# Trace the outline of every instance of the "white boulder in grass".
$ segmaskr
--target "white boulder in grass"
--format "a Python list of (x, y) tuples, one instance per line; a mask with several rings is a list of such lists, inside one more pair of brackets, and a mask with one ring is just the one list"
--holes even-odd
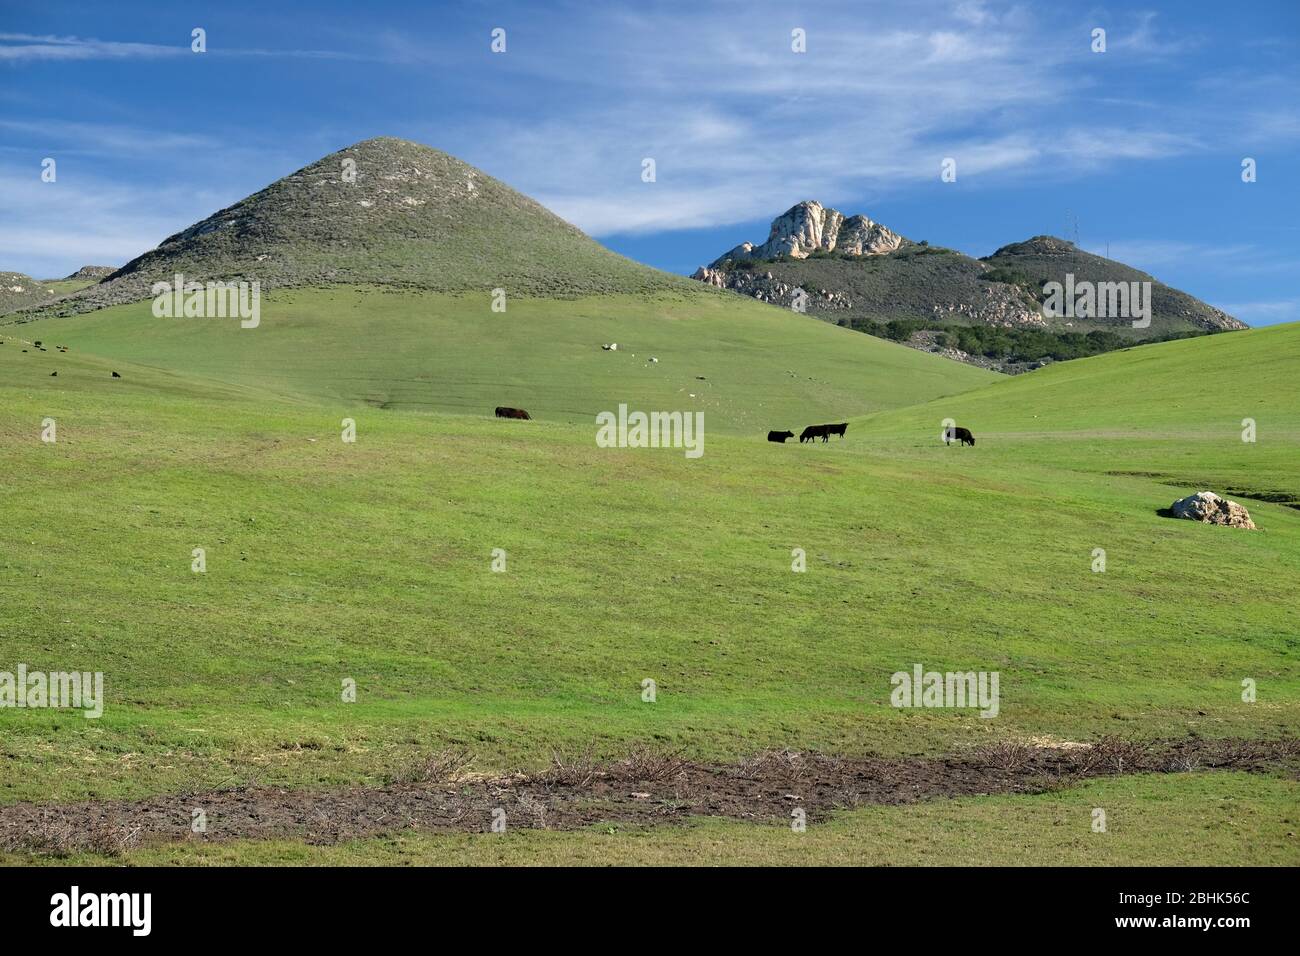
[(1202, 491), (1176, 501), (1171, 506), (1172, 516), (1213, 524), (1255, 530), (1256, 526), (1250, 517), (1246, 508), (1235, 502), (1225, 499), (1210, 491)]

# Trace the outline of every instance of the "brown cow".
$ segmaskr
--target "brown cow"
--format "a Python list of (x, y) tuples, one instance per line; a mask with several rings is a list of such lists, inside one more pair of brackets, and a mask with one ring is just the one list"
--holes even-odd
[(503, 418), (526, 420), (531, 420), (531, 417), (527, 411), (522, 409), (502, 406), (498, 406), (495, 410), (496, 417)]

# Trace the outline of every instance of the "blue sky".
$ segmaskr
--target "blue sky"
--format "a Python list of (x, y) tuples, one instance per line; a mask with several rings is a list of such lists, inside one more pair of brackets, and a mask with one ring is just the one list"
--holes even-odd
[[(374, 135), (396, 135), (445, 149), (532, 196), (616, 250), (660, 268), (687, 273), (744, 240), (762, 241), (774, 215), (806, 197), (881, 221), (901, 234), (980, 255), (1035, 234), (1077, 235), (1081, 246), (1133, 264), (1255, 325), (1300, 319), (1300, 5), (1293, 0), (1097, 4), (966, 0), (836, 3), (305, 3), (47, 2), (0, 9), (0, 268), (56, 278), (86, 263), (121, 264), (168, 235), (333, 150)], [(189, 50), (194, 27), (206, 29), (208, 53)], [(943, 158), (957, 159), (957, 182), (940, 182)], [(57, 183), (39, 178), (44, 157), (57, 159)], [(1242, 158), (1257, 160), (1257, 182), (1241, 182)], [(491, 33), (506, 30), (506, 53), (490, 52)], [(790, 50), (795, 28), (806, 30), (806, 53)], [(656, 182), (641, 181), (645, 157), (656, 159)], [(1106, 29), (1106, 52), (1091, 51), (1095, 28)]]

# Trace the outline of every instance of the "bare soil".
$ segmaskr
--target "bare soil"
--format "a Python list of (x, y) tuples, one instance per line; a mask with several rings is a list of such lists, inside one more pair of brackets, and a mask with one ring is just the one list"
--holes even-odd
[[(251, 787), (154, 796), (139, 800), (49, 804), (21, 803), (0, 807), (0, 850), (61, 854), (83, 851), (109, 853), (160, 842), (287, 838), (320, 845), (414, 829), (450, 832), (487, 832), (503, 810), (508, 828), (572, 830), (596, 824), (649, 825), (704, 816), (787, 823), (794, 808), (804, 809), (809, 822), (824, 818), (834, 810), (869, 805), (898, 805), (939, 798), (1044, 792), (1105, 775), (1226, 769), (1253, 772), (1280, 772), (1297, 778), (1300, 767), (1300, 739), (1136, 742), (1107, 738), (1091, 745), (1036, 746), (1018, 741), (949, 756), (901, 758), (861, 757), (843, 758), (814, 753), (772, 752), (738, 764), (708, 767), (675, 756), (642, 752), (611, 765), (558, 757), (543, 774), (488, 777), (469, 773), (467, 754), (438, 753), (388, 786), (322, 790)], [(191, 832), (194, 810), (206, 814), (206, 832)]]

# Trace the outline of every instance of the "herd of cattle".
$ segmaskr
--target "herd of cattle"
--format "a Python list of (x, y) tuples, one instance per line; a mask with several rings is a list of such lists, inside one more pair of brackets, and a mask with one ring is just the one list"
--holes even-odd
[[(800, 443), (815, 441), (819, 436), (825, 444), (831, 435), (837, 434), (843, 439), (847, 429), (847, 422), (836, 424), (811, 425), (805, 428), (799, 437)], [(953, 426), (944, 429), (943, 437), (946, 445), (957, 439), (961, 445), (975, 445), (975, 440), (970, 430), (964, 427)], [(795, 436), (792, 431), (768, 431), (768, 442), (784, 443)]]
[[(845, 438), (848, 423), (809, 425), (799, 435), (799, 443), (812, 442), (820, 437), (825, 444), (833, 434)], [(953, 426), (945, 429), (943, 435), (945, 444), (950, 444), (954, 440), (958, 440), (962, 446), (967, 444), (974, 446), (975, 440), (970, 430), (964, 427)], [(524, 409), (502, 406), (495, 408), (495, 417), (512, 419), (531, 420), (529, 413)], [(768, 442), (783, 443), (794, 436), (794, 432), (788, 431), (768, 431)]]
[[(799, 437), (800, 443), (815, 441), (819, 437), (825, 442), (829, 441), (829, 436), (834, 434), (845, 438), (848, 423), (812, 425), (805, 428)], [(783, 443), (794, 436), (793, 432), (787, 431), (768, 431), (768, 442)]]

